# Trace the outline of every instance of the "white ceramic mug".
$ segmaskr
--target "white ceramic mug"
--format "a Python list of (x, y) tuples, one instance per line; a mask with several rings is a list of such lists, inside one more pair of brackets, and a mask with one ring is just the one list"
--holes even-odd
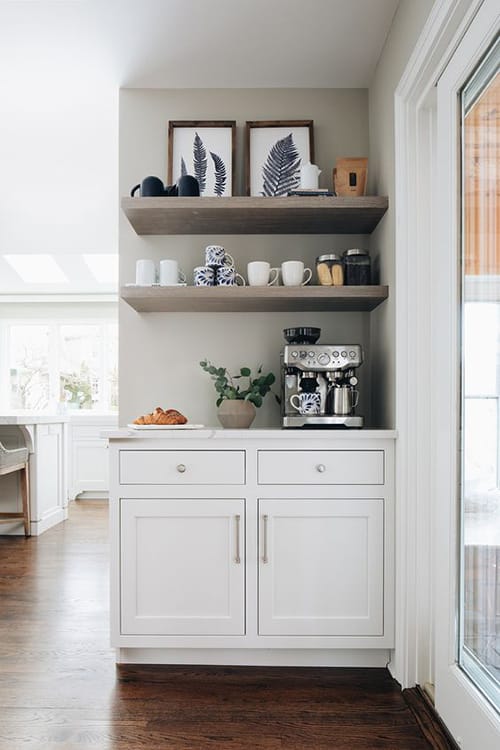
[(167, 286), (176, 285), (186, 282), (186, 277), (183, 271), (179, 269), (179, 265), (177, 260), (169, 259), (164, 259), (160, 261), (159, 282), (161, 286)]
[(136, 262), (136, 285), (141, 286), (151, 286), (156, 283), (156, 266), (154, 261), (150, 259), (141, 259)]
[(271, 268), (270, 263), (263, 261), (253, 261), (247, 264), (247, 275), (249, 286), (270, 286), (275, 284), (278, 282), (279, 274), (279, 268)]
[(306, 392), (302, 392), (298, 394), (293, 394), (290, 398), (290, 403), (294, 409), (295, 409), (301, 414), (321, 414), (321, 396), (319, 392), (314, 392), (310, 393)]
[(300, 286), (308, 284), (312, 277), (312, 270), (304, 267), (304, 262), (291, 260), (290, 261), (286, 261), (281, 264), (281, 271), (283, 284), (286, 286)]

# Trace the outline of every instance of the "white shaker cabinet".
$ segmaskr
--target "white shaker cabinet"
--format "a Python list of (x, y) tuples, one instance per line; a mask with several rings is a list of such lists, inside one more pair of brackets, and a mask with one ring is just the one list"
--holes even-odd
[(107, 441), (100, 437), (100, 433), (106, 429), (111, 429), (117, 426), (118, 419), (117, 415), (104, 415), (84, 414), (80, 412), (76, 415), (71, 415), (70, 421), (69, 458), (69, 480), (68, 495), (70, 500), (74, 500), (83, 493), (91, 493), (99, 497), (107, 496), (109, 489), (109, 459), (107, 447)]
[(143, 432), (123, 429), (108, 433), (110, 452), (111, 610), (111, 639), (120, 662), (375, 666), (386, 665), (394, 642), (394, 433), (389, 431), (351, 431), (208, 430)]
[[(66, 417), (43, 415), (13, 415), (0, 417), (0, 441), (8, 448), (28, 447), (29, 453), (29, 471), (31, 532), (32, 536), (36, 536), (65, 520), (68, 514), (67, 505), (67, 460), (68, 426)], [(19, 472), (2, 477), (0, 489), (0, 501), (4, 510), (19, 510), (21, 506), (21, 495), (19, 485)], [(7, 525), (2, 530), (2, 534), (8, 533), (25, 535), (21, 523), (13, 523), (11, 527)]]
[(244, 499), (123, 499), (121, 505), (121, 562), (122, 578), (121, 601), (121, 625), (123, 633), (163, 635), (244, 635), (244, 558), (242, 554), (244, 535)]
[(383, 635), (384, 541), (384, 499), (283, 499), (276, 500), (259, 500), (260, 532), (259, 578), (259, 635), (277, 635), (340, 636)]

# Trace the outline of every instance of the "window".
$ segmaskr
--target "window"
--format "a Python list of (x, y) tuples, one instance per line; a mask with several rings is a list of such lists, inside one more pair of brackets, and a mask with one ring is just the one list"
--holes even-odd
[(500, 46), (496, 45), (468, 82), (462, 93), (462, 289), (462, 388), (461, 433), (462, 460), (460, 490), (461, 510), (461, 583), (459, 665), (496, 707), (500, 710), (500, 488), (499, 465), (500, 443), (500, 299), (499, 291), (500, 261), (497, 236), (500, 205), (498, 199), (498, 178), (500, 83)]
[(1, 404), (4, 411), (20, 410), (43, 411), (80, 410), (104, 412), (116, 411), (118, 407), (117, 380), (117, 323), (111, 318), (107, 320), (80, 321), (50, 321), (41, 323), (33, 321), (4, 321), (3, 326), (3, 344), (0, 359), (0, 392)]

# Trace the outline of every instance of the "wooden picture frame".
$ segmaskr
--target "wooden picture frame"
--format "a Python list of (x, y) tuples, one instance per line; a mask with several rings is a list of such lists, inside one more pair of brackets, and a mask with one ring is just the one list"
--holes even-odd
[[(300, 187), (300, 163), (314, 162), (314, 147), (313, 120), (279, 120), (277, 121), (247, 121), (245, 149), (246, 194), (256, 196), (287, 195), (288, 191)], [(281, 164), (277, 165), (277, 160), (287, 162), (284, 172)]]
[(191, 174), (197, 178), (200, 184), (200, 196), (230, 196), (234, 194), (235, 184), (235, 149), (236, 121), (217, 120), (207, 121), (195, 121), (175, 120), (168, 123), (168, 151), (167, 180), (168, 184), (174, 184), (183, 173)]

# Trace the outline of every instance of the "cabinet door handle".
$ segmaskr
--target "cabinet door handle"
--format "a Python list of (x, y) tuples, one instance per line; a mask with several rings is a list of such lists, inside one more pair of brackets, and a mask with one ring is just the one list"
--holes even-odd
[(185, 473), (186, 471), (186, 466), (183, 464), (178, 464), (176, 468), (179, 473)]
[(238, 513), (235, 517), (235, 522), (236, 544), (235, 549), (236, 549), (234, 562), (237, 564), (241, 564), (240, 549), (240, 517)]
[(268, 514), (263, 515), (263, 551), (262, 562), (266, 565), (269, 561), (268, 554)]
[(323, 464), (319, 464), (316, 466), (316, 470), (320, 473), (324, 473), (326, 470), (326, 466)]

